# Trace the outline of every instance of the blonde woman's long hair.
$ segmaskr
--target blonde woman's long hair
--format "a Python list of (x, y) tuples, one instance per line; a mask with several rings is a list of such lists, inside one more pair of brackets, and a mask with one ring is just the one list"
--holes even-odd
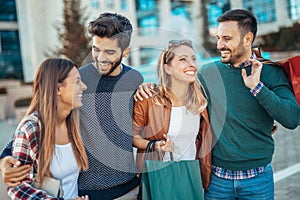
[[(41, 123), (38, 147), (38, 176), (42, 185), (45, 175), (52, 176), (50, 169), (50, 163), (53, 157), (55, 148), (55, 127), (57, 122), (56, 120), (58, 115), (57, 106), (57, 93), (58, 83), (62, 83), (67, 78), (70, 71), (75, 67), (78, 67), (73, 62), (67, 59), (57, 58), (48, 58), (40, 64), (34, 79), (32, 100), (26, 115), (29, 115), (34, 112), (38, 112), (38, 117)], [(71, 143), (76, 160), (79, 167), (85, 171), (88, 167), (88, 161), (80, 133), (79, 124), (79, 109), (73, 109), (67, 117), (66, 121), (68, 132), (68, 137)]]
[[(193, 49), (192, 42), (188, 40), (170, 40), (169, 44), (167, 49), (163, 50), (159, 58), (157, 66), (158, 86), (153, 98), (154, 103), (166, 106), (171, 107), (172, 105), (171, 99), (177, 99), (170, 89), (171, 87), (171, 76), (165, 71), (164, 64), (170, 64), (173, 59), (175, 54), (174, 49), (182, 45), (187, 46)], [(207, 100), (204, 95), (204, 89), (201, 83), (198, 78), (194, 82), (189, 84), (188, 93), (185, 101), (186, 109), (195, 114), (200, 114), (206, 108), (207, 104)]]

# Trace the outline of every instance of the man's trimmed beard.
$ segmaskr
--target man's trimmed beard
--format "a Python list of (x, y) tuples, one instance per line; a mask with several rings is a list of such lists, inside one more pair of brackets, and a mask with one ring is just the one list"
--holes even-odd
[[(118, 61), (114, 63), (114, 62), (109, 63), (112, 65), (112, 66), (110, 70), (105, 74), (101, 74), (107, 76), (111, 74), (113, 72), (114, 72), (115, 69), (121, 64), (123, 56), (122, 57), (122, 53), (121, 56)], [(99, 68), (99, 61), (96, 59), (95, 58), (96, 62), (97, 68)], [(99, 69), (98, 70), (99, 72)]]
[[(230, 51), (231, 58), (227, 61), (225, 61), (223, 62), (221, 58), (221, 62), (225, 64), (229, 64), (233, 65), (235, 61), (241, 58), (245, 53), (245, 49), (243, 45), (242, 41), (240, 41), (237, 48), (234, 49), (234, 51), (228, 48), (223, 48), (218, 51), (220, 51), (225, 50)], [(235, 54), (236, 53), (238, 54)]]

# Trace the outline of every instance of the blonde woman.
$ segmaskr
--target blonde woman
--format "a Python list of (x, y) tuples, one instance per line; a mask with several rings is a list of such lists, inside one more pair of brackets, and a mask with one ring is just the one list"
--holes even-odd
[(86, 85), (82, 81), (78, 70), (75, 64), (70, 60), (58, 58), (48, 58), (39, 65), (34, 81), (33, 90), (34, 94), (26, 116), (32, 120), (26, 120), (20, 124), (19, 128), (14, 135), (12, 150), (12, 156), (21, 162), (22, 165), (31, 165), (31, 170), (27, 177), (19, 184), (8, 188), (8, 194), (11, 199), (57, 199), (43, 191), (32, 186), (34, 164), (37, 165), (37, 177), (42, 185), (45, 176), (51, 176), (61, 180), (65, 199), (88, 199), (88, 197), (78, 198), (78, 190), (77, 181), (80, 170), (86, 170), (88, 166), (87, 158), (80, 134), (79, 129), (79, 113), (78, 108), (82, 105), (81, 100), (83, 91), (87, 89)]
[[(209, 184), (211, 168), (211, 133), (209, 127), (209, 120), (207, 110), (207, 101), (204, 95), (201, 83), (197, 77), (198, 68), (191, 40), (170, 40), (167, 49), (163, 50), (159, 58), (157, 69), (158, 79), (158, 84), (152, 92), (152, 97), (140, 101), (136, 101), (134, 106), (133, 127), (133, 145), (138, 149), (137, 154), (137, 165), (141, 173), (144, 157), (144, 153), (148, 143), (152, 140), (160, 140), (156, 143), (155, 150), (159, 149), (165, 152), (173, 151), (175, 160), (188, 160), (199, 159), (203, 186), (206, 190)], [(168, 153), (163, 158), (167, 160)]]

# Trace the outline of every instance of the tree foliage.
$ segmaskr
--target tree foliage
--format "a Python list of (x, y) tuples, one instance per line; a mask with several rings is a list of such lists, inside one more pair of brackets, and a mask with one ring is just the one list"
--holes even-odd
[(50, 54), (54, 54), (56, 56), (63, 56), (68, 58), (72, 60), (80, 67), (84, 60), (90, 52), (90, 45), (88, 39), (86, 35), (86, 26), (85, 24), (88, 17), (83, 14), (85, 9), (81, 7), (81, 0), (64, 0), (63, 16), (64, 18), (63, 24), (56, 28), (59, 34), (59, 39), (62, 45), (61, 48), (57, 48), (56, 50), (51, 50)]

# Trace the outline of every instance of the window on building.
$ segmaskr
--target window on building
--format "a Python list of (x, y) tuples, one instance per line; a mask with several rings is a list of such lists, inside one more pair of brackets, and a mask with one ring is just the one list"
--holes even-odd
[(20, 49), (19, 36), (18, 31), (0, 31), (1, 46), (0, 59), (0, 79), (7, 78), (11, 78), (23, 80), (23, 76), (22, 63)]
[(191, 18), (189, 13), (188, 12), (186, 5), (182, 4), (178, 4), (180, 5), (173, 3), (172, 4), (172, 12), (171, 10), (172, 15), (179, 16), (181, 16), (187, 19), (190, 19)]
[[(22, 60), (21, 55), (20, 47), (19, 32), (16, 30), (7, 30), (2, 28), (0, 31), (0, 79), (11, 78), (23, 80)], [(2, 22), (16, 22), (17, 18), (16, 5), (15, 0), (0, 0), (0, 28)]]
[(20, 46), (18, 41), (19, 41), (18, 31), (2, 31), (0, 32), (1, 36), (1, 50), (4, 51), (8, 52), (9, 51), (16, 51), (20, 50)]
[(296, 20), (300, 19), (300, 0), (289, 0), (289, 11), (290, 17), (292, 20)]
[(128, 7), (126, 0), (122, 0), (121, 3), (121, 8), (124, 12), (125, 11), (129, 8)]
[(113, 9), (114, 7), (114, 5), (112, 4), (114, 4), (113, 0), (106, 0), (106, 5), (108, 9)]
[(136, 4), (137, 10), (152, 10), (156, 9), (156, 4), (155, 0), (136, 0)]
[(158, 26), (158, 13), (156, 4), (155, 0), (136, 0), (137, 16), (138, 25), (139, 29), (139, 33), (143, 36), (148, 36), (157, 34), (156, 33), (156, 32), (153, 28), (159, 27)]
[(207, 4), (208, 22), (209, 28), (216, 28), (218, 25), (217, 19), (221, 14), (230, 9), (230, 1), (228, 0), (210, 0), (208, 4)]
[(156, 15), (150, 15), (152, 16), (148, 16), (138, 19), (138, 22), (140, 29), (139, 31), (141, 35), (146, 36), (155, 35), (157, 30), (153, 29), (158, 27), (158, 19)]
[(263, 23), (274, 22), (276, 19), (275, 7), (275, 3), (274, 0), (243, 0), (243, 7), (248, 10), (254, 13), (259, 23)]
[(17, 21), (16, 5), (15, 0), (0, 0), (0, 21)]
[(139, 67), (137, 68), (136, 69), (143, 75), (145, 83), (146, 82), (153, 82), (157, 83), (157, 78), (156, 69), (159, 56), (162, 50), (163, 49), (158, 48), (148, 47), (142, 47), (144, 48), (140, 48), (141, 63)]
[(208, 20), (209, 28), (216, 28), (218, 25), (217, 19), (222, 13), (222, 9), (218, 6), (214, 4), (209, 4), (207, 5), (208, 15)]
[(97, 0), (91, 0), (91, 4), (92, 8), (97, 9), (99, 9), (99, 1)]

